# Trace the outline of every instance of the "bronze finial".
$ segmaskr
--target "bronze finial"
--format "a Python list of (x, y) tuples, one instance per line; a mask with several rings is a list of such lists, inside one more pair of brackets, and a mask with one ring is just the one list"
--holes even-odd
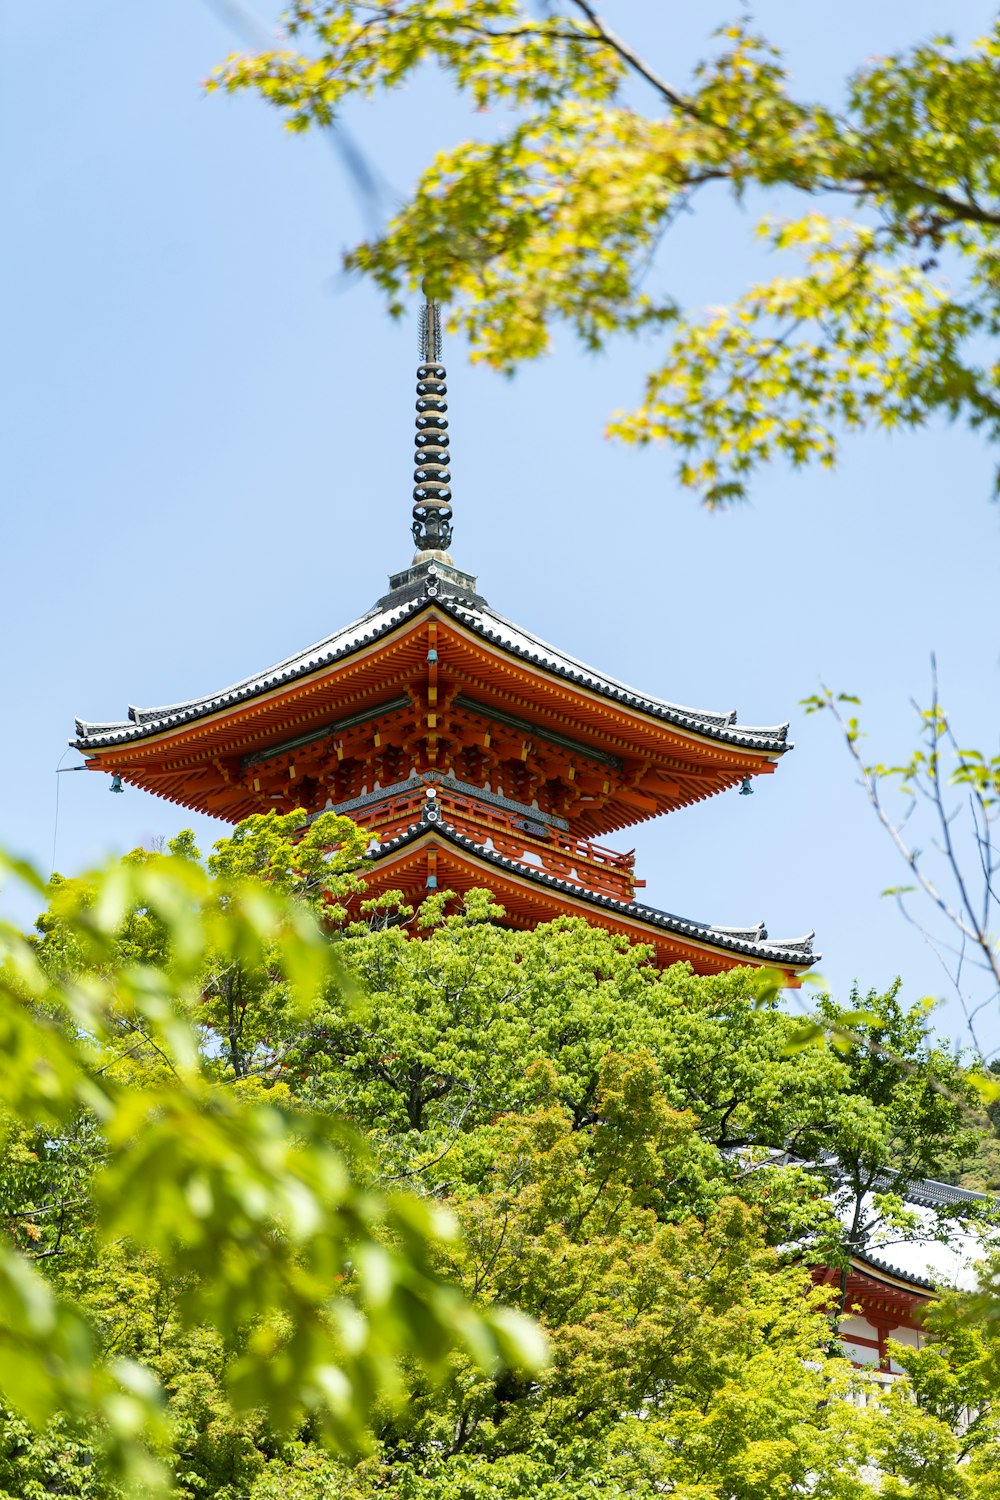
[(416, 552), (414, 564), (433, 559), (450, 564), (452, 560), (448, 552), (452, 537), (452, 515), (448, 448), (445, 368), (440, 362), (442, 349), (440, 312), (436, 303), (428, 299), (421, 308), (419, 324), (419, 346), (421, 362), (417, 372), (415, 479), (412, 531)]

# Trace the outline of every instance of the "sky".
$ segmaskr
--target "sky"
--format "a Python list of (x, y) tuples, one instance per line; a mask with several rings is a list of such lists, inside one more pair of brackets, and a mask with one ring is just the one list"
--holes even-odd
[[(55, 773), (81, 759), (66, 747), (75, 715), (97, 721), (211, 692), (316, 641), (365, 612), (409, 558), (416, 314), (393, 324), (375, 290), (340, 273), (342, 252), (367, 231), (366, 211), (327, 138), (290, 135), (261, 101), (205, 94), (202, 80), (239, 43), (229, 0), (56, 0), (0, 10), (0, 148), (5, 188), (3, 432), (5, 608), (0, 845), (67, 873), (192, 825), (206, 848), (226, 828), (135, 791), (111, 797), (105, 776)], [(601, 433), (609, 413), (636, 400), (656, 346), (621, 344), (594, 358), (560, 332), (552, 355), (507, 380), (468, 363), (460, 339), (447, 342), (456, 558), (499, 613), (644, 692), (704, 709), (737, 709), (743, 724), (790, 722), (795, 749), (749, 798), (731, 793), (617, 837), (634, 843), (646, 901), (686, 917), (736, 926), (764, 919), (774, 939), (815, 931), (822, 975), (837, 995), (902, 980), (905, 997), (942, 996), (941, 1033), (962, 1040), (962, 1020), (935, 949), (879, 893), (904, 874), (860, 791), (833, 725), (797, 706), (823, 682), (863, 698), (873, 758), (896, 759), (914, 742), (912, 699), (927, 698), (930, 654), (937, 653), (943, 698), (967, 742), (996, 750), (998, 661), (994, 600), (1000, 509), (990, 500), (995, 452), (958, 427), (849, 441), (836, 474), (763, 472), (745, 507), (710, 515), (675, 484), (670, 453), (613, 446)], [(760, 0), (754, 18), (787, 53), (798, 89), (832, 102), (853, 65), (949, 27), (963, 41), (986, 30), (994, 7), (969, 0), (843, 1), (837, 8)], [(437, 80), (425, 77), (390, 100), (351, 109), (348, 125), (390, 199), (402, 197), (433, 150), (482, 128)], [(667, 238), (656, 274), (692, 306), (726, 300), (763, 267), (749, 216), (718, 200)], [(605, 15), (673, 82), (683, 82), (716, 25), (739, 9), (712, 1), (690, 8), (607, 0)], [(31, 905), (9, 892), (6, 909), (28, 922)], [(277, 11), (256, 0), (256, 15), (273, 28)]]

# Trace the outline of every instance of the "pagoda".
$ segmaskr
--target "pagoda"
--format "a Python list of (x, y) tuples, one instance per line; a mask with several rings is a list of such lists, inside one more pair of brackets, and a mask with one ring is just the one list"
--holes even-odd
[(446, 388), (438, 308), (428, 302), (421, 315), (413, 521), (416, 555), (367, 614), (314, 646), (216, 693), (160, 708), (129, 708), (126, 721), (110, 723), (77, 722), (73, 744), (88, 766), (182, 806), (235, 823), (254, 813), (302, 809), (309, 820), (328, 810), (348, 815), (371, 835), (364, 874), (369, 896), (400, 889), (415, 907), (431, 892), (489, 888), (504, 909), (507, 925), (525, 929), (560, 916), (574, 916), (648, 946), (660, 966), (686, 960), (697, 973), (716, 973), (740, 965), (777, 968), (791, 986), (815, 960), (810, 937), (774, 942), (762, 926), (738, 928), (682, 918), (639, 901), (633, 854), (613, 850), (603, 840), (631, 826), (770, 775), (789, 748), (786, 727), (739, 727), (735, 714), (704, 712), (640, 694), (542, 641), (494, 611), (479, 591), (476, 578), (454, 566)]

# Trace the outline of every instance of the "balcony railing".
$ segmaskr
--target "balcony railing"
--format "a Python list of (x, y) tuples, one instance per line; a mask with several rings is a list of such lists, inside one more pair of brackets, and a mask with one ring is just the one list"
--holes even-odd
[(533, 817), (530, 807), (519, 813), (499, 804), (503, 799), (479, 797), (440, 782), (431, 786), (406, 784), (398, 793), (357, 799), (349, 811), (355, 822), (383, 840), (389, 840), (420, 819), (429, 803), (439, 806), (443, 820), (454, 824), (466, 836), (508, 858), (537, 867), (556, 878), (573, 882), (591, 891), (630, 903), (636, 888), (633, 853), (620, 853), (565, 832), (543, 814)]
[(873, 1406), (878, 1406), (885, 1395), (903, 1376), (898, 1374), (873, 1368), (864, 1368), (865, 1379), (857, 1384), (847, 1395), (848, 1402), (859, 1409), (866, 1409)]

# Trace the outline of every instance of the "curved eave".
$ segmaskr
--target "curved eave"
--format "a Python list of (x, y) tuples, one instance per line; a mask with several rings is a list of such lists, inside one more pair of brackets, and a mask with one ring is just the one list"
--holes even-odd
[(151, 709), (129, 708), (129, 720), (102, 724), (77, 719), (77, 736), (69, 743), (89, 758), (102, 759), (109, 750), (163, 740), (190, 725), (217, 720), (254, 701), (280, 694), (296, 683), (313, 678), (369, 650), (425, 614), (448, 620), (500, 656), (517, 659), (541, 680), (554, 677), (642, 719), (668, 725), (683, 737), (774, 758), (788, 750), (787, 725), (764, 728), (735, 726), (735, 715), (700, 711), (645, 696), (584, 666), (472, 601), (417, 599), (396, 608), (373, 612), (320, 643), (218, 693), (182, 703)]
[(990, 1201), (992, 1195), (932, 1179), (918, 1179), (910, 1181), (891, 1171), (887, 1171), (878, 1181), (878, 1188), (901, 1192), (907, 1202), (916, 1206), (935, 1209), (951, 1208), (957, 1211)]
[(905, 1293), (928, 1301), (935, 1291), (935, 1284), (932, 1280), (904, 1271), (870, 1254), (854, 1255), (850, 1258), (851, 1267), (859, 1274), (886, 1290)]
[[(934, 1296), (935, 1289), (932, 1283), (924, 1278), (903, 1273), (868, 1256), (853, 1255), (849, 1258), (845, 1289), (845, 1312), (848, 1316), (854, 1311), (876, 1323), (888, 1323), (891, 1328), (920, 1326), (927, 1306)], [(812, 1269), (813, 1281), (839, 1290), (843, 1273), (838, 1269), (816, 1266)]]
[(812, 933), (800, 939), (768, 941), (762, 928), (746, 929), (718, 927), (693, 921), (638, 903), (627, 903), (605, 896), (479, 845), (445, 822), (428, 823), (413, 823), (405, 832), (375, 848), (368, 858), (375, 867), (391, 866), (399, 856), (441, 842), (460, 852), (466, 863), (477, 865), (487, 882), (491, 870), (557, 895), (586, 917), (597, 912), (615, 919), (611, 925), (628, 932), (637, 941), (655, 942), (659, 933), (681, 940), (687, 949), (727, 959), (723, 967), (745, 963), (760, 967), (776, 967), (798, 977), (821, 957), (812, 950)]
[[(612, 793), (592, 814), (588, 811), (578, 812), (570, 818), (570, 830), (575, 836), (597, 840), (626, 829), (638, 826), (663, 813), (678, 811), (737, 788), (746, 775), (754, 776), (773, 769), (769, 764), (763, 767), (750, 765), (726, 775), (721, 774), (711, 784), (692, 787), (668, 798), (657, 799), (658, 805), (654, 812), (627, 805)], [(640, 783), (639, 792), (645, 790)]]
[[(162, 741), (188, 725), (217, 722), (247, 704), (279, 695), (295, 684), (322, 675), (327, 669), (362, 654), (389, 637), (419, 611), (419, 601), (393, 610), (368, 615), (322, 642), (222, 691), (186, 702), (153, 709), (130, 708), (128, 721), (97, 723), (76, 719), (77, 737), (68, 742), (90, 758), (112, 748), (126, 748), (138, 742)], [(371, 629), (363, 629), (371, 621)]]
[(737, 726), (736, 711), (725, 713), (695, 709), (644, 695), (622, 683), (603, 675), (486, 609), (472, 609), (442, 601), (442, 606), (452, 618), (467, 626), (476, 636), (544, 673), (550, 673), (633, 712), (678, 728), (695, 737), (747, 750), (763, 750), (779, 756), (792, 747), (787, 740), (788, 722), (774, 726)]

